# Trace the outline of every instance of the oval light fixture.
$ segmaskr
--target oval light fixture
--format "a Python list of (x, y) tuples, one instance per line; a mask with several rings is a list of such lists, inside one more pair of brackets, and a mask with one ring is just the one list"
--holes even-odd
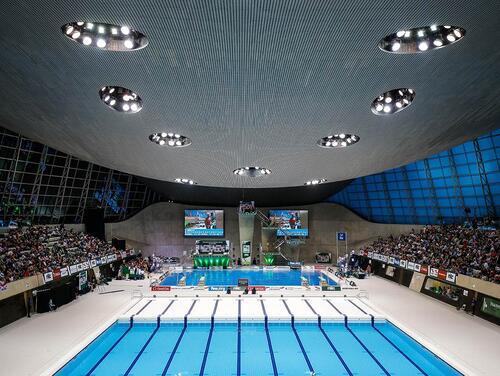
[(317, 141), (317, 145), (323, 148), (343, 148), (351, 146), (358, 142), (359, 142), (360, 137), (356, 135), (340, 133), (341, 134), (336, 134), (324, 137)]
[(398, 31), (383, 38), (378, 45), (380, 49), (386, 52), (400, 54), (408, 54), (419, 53), (445, 47), (454, 43), (462, 39), (465, 36), (466, 30), (460, 27), (445, 25), (432, 25), (430, 26), (421, 27)]
[(144, 34), (127, 26), (123, 26), (104, 23), (88, 22), (78, 21), (65, 24), (60, 28), (64, 35), (68, 38), (78, 43), (88, 46), (97, 47), (95, 48), (111, 51), (129, 51), (141, 49), (147, 46), (148, 40)]
[(139, 112), (142, 108), (142, 99), (135, 93), (129, 89), (118, 86), (104, 86), (99, 91), (99, 95), (102, 101), (110, 108), (119, 112), (130, 113), (135, 113)]
[(304, 185), (309, 186), (313, 185), (317, 185), (325, 183), (328, 180), (325, 178), (316, 178), (305, 182)]
[(255, 166), (245, 166), (247, 167), (242, 167), (234, 170), (233, 173), (236, 175), (250, 177), (258, 177), (267, 175), (271, 174), (271, 170), (266, 168)]
[(371, 105), (371, 109), (374, 114), (379, 115), (391, 115), (403, 110), (411, 105), (415, 97), (415, 90), (408, 88), (398, 88), (386, 92), (380, 95), (374, 99)]
[(185, 147), (191, 145), (191, 139), (185, 136), (176, 133), (168, 132), (161, 132), (159, 133), (154, 133), (149, 136), (150, 141), (155, 143), (161, 146), (166, 146), (178, 148), (179, 147)]
[(176, 183), (187, 185), (194, 185), (198, 184), (193, 180), (188, 178), (183, 177), (185, 178), (175, 178), (174, 181)]

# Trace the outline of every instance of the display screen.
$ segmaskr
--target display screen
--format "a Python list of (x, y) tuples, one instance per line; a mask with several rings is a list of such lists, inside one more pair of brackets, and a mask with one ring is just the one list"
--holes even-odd
[(308, 228), (308, 210), (269, 210), (269, 218), (271, 222), (271, 227), (278, 227), (277, 234), (279, 236), (306, 237), (309, 235)]
[(224, 211), (212, 209), (206, 210), (191, 209), (191, 210), (184, 210), (184, 236), (191, 237), (224, 237)]

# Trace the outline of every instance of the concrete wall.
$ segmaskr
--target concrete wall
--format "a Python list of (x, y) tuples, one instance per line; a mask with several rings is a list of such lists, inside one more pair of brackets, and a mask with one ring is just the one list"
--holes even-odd
[[(379, 236), (409, 232), (412, 228), (417, 229), (423, 227), (418, 225), (399, 225), (377, 224), (366, 221), (344, 207), (334, 203), (321, 203), (312, 205), (288, 207), (291, 209), (301, 209), (309, 211), (309, 231), (310, 235), (305, 244), (298, 246), (295, 252), (296, 257), (309, 262), (313, 261), (316, 250), (332, 252), (335, 259), (336, 249), (336, 231), (344, 231), (348, 232), (348, 249), (354, 249), (374, 240)], [(143, 250), (144, 254), (156, 253), (171, 256), (181, 256), (183, 252), (194, 248), (195, 239), (183, 237), (183, 222), (184, 210), (193, 207), (174, 203), (157, 203), (146, 208), (127, 220), (120, 222), (106, 224), (106, 237), (109, 241), (113, 237), (126, 239), (128, 247), (133, 247)], [(220, 208), (225, 210), (225, 239), (230, 240), (235, 248), (239, 250), (239, 229), (237, 208)], [(253, 245), (254, 251), (263, 238), (260, 224), (256, 219)], [(265, 213), (270, 208), (258, 208)], [(200, 209), (213, 207), (200, 207)]]

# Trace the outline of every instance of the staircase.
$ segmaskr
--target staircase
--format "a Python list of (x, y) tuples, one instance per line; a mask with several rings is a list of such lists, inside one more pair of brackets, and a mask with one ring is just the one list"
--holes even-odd
[[(262, 211), (258, 210), (256, 212), (256, 216), (261, 223), (263, 229), (272, 230), (276, 233), (274, 242), (269, 246), (268, 253), (273, 253), (273, 254), (281, 256), (286, 262), (290, 261), (291, 255), (287, 254), (284, 251), (289, 248), (292, 248), (305, 243), (305, 239), (299, 238), (293, 238), (286, 229), (278, 228)], [(281, 236), (277, 237), (278, 229)]]

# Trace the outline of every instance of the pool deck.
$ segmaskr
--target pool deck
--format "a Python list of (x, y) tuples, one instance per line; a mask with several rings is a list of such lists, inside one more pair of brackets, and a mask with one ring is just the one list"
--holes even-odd
[[(136, 314), (135, 320), (155, 315), (159, 306), (170, 300), (175, 300), (173, 296), (153, 299), (159, 303), (151, 303), (138, 314), (140, 305), (152, 299), (147, 297), (137, 298), (138, 291), (149, 291), (148, 281), (113, 281), (108, 288), (108, 294), (90, 293), (53, 312), (35, 315), (31, 318), (24, 318), (0, 329), (0, 363), (2, 367), (0, 375), (50, 375), (106, 328), (122, 316)], [(479, 318), (470, 316), (434, 299), (378, 277), (373, 277), (363, 281), (356, 281), (362, 290), (368, 291), (369, 299), (362, 299), (364, 312), (375, 312), (387, 318), (438, 354), (468, 375), (493, 375), (497, 373), (500, 356), (500, 327)], [(267, 306), (268, 295), (261, 296), (246, 296), (242, 298), (241, 320), (262, 320), (263, 314), (259, 307), (261, 298)], [(296, 291), (292, 301), (292, 291), (286, 291), (286, 295), (275, 299), (286, 299), (290, 310), (300, 317), (302, 310), (301, 294)], [(305, 299), (314, 302), (314, 311), (325, 317), (331, 314), (330, 305), (318, 297), (311, 297), (307, 292)], [(178, 302), (172, 304), (172, 316), (182, 317), (184, 303), (175, 307), (182, 300), (187, 305), (194, 297), (179, 297)], [(220, 303), (215, 313), (221, 309), (219, 318), (235, 316)], [(192, 319), (206, 317), (203, 309), (198, 310), (192, 309)], [(19, 353), (25, 359), (20, 362)], [(207, 297), (213, 301), (217, 296)], [(304, 317), (312, 317), (309, 312)], [(114, 290), (125, 291), (110, 293)], [(229, 302), (225, 296), (222, 300)], [(238, 296), (232, 296), (236, 301)]]

